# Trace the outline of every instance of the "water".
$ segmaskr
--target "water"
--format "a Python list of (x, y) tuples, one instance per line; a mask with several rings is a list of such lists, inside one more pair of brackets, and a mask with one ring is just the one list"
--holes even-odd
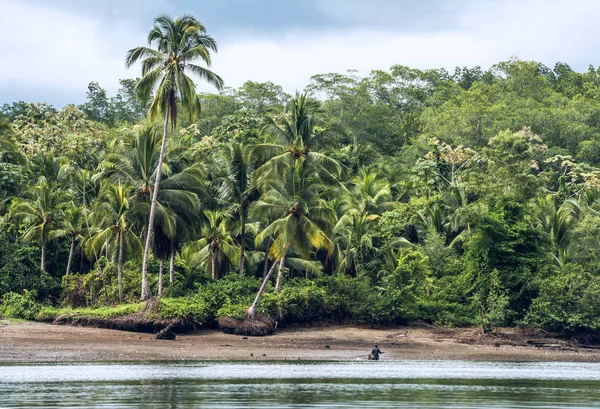
[(558, 408), (600, 408), (600, 363), (488, 363), (458, 361), (390, 361), (362, 362), (244, 363), (235, 362), (215, 363), (197, 362), (193, 363), (99, 364), (32, 364), (0, 365), (0, 408), (279, 408)]

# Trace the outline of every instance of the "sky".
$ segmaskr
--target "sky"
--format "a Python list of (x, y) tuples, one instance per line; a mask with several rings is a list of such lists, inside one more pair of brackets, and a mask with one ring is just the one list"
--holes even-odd
[[(47, 102), (55, 106), (84, 102), (88, 82), (97, 81), (111, 96), (117, 90), (119, 78), (135, 78), (140, 76), (139, 67), (125, 68), (124, 60), (127, 50), (146, 43), (146, 38), (155, 17), (163, 13), (174, 16), (186, 13), (195, 15), (219, 43), (219, 51), (213, 58), (212, 69), (224, 79), (227, 86), (238, 87), (246, 81), (271, 81), (282, 86), (289, 93), (305, 88), (312, 75), (354, 69), (364, 76), (374, 69), (387, 69), (396, 64), (419, 68), (489, 67), (493, 64), (514, 57), (542, 62), (550, 66), (559, 61), (567, 63), (579, 72), (600, 64), (600, 0), (91, 0), (0, 0), (0, 104), (21, 100), (29, 102)], [(208, 85), (199, 85), (200, 92), (215, 92)]]

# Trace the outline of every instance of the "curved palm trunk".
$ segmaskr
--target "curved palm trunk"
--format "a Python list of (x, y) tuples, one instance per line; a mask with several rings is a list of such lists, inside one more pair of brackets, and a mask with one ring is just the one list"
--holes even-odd
[(72, 262), (74, 251), (75, 238), (76, 237), (72, 236), (69, 255), (68, 262), (65, 275), (68, 276), (70, 273)]
[(281, 289), (282, 282), (283, 268), (285, 261), (286, 256), (283, 256), (280, 261), (276, 284), (275, 289), (275, 293), (279, 292)]
[(169, 264), (169, 280), (170, 284), (173, 284), (174, 280), (174, 265), (175, 247), (173, 243), (171, 245), (170, 259)]
[(267, 244), (266, 248), (264, 261), (263, 268), (263, 278), (266, 277), (267, 273), (268, 273), (268, 265), (269, 257), (268, 257), (270, 246), (271, 241), (271, 237), (269, 237), (267, 241)]
[(148, 225), (143, 261), (142, 268), (142, 278), (141, 299), (144, 300), (151, 298), (150, 289), (148, 283), (148, 261), (150, 248), (152, 237), (154, 219), (157, 200), (161, 178), (162, 166), (166, 149), (166, 142), (168, 134), (168, 130), (169, 108), (165, 109), (164, 131), (159, 158), (157, 166), (157, 172), (153, 192)]
[(160, 259), (159, 272), (158, 292), (158, 297), (161, 297), (163, 293), (163, 275), (164, 259), (162, 258)]
[(263, 282), (257, 294), (253, 303), (249, 309), (247, 313), (250, 318), (255, 318), (256, 314), (256, 310), (260, 299), (265, 289), (267, 284), (275, 269), (277, 265), (277, 261), (274, 261), (272, 266), (263, 280)]
[(124, 247), (123, 232), (124, 231), (120, 230), (119, 235), (119, 246), (118, 265), (118, 269), (117, 273), (118, 277), (118, 289), (119, 303), (123, 303), (123, 296), (122, 277), (123, 263), (124, 251)]

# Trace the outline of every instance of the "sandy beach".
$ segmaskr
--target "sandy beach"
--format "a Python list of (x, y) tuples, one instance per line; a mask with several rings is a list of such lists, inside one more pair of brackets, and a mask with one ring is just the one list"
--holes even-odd
[(178, 335), (175, 341), (158, 341), (150, 334), (84, 327), (62, 326), (41, 323), (0, 321), (0, 362), (72, 362), (95, 361), (154, 361), (183, 360), (350, 360), (365, 359), (375, 343), (384, 351), (383, 360), (480, 360), (503, 361), (565, 361), (600, 362), (600, 350), (588, 348), (563, 340), (520, 333), (513, 329), (505, 329), (492, 336), (483, 336), (475, 329), (443, 329), (422, 325), (381, 329), (347, 326), (310, 327), (278, 329), (273, 336), (261, 337), (247, 337), (225, 334), (218, 330), (204, 330)]

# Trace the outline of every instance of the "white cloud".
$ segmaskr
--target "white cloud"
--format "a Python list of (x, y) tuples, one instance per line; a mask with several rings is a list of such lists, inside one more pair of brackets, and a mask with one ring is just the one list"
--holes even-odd
[(454, 26), (456, 17), (469, 2), (469, 0), (369, 0), (317, 0), (315, 4), (319, 11), (335, 20), (362, 25), (381, 25), (394, 27), (398, 29), (406, 28), (414, 31), (431, 30), (436, 25)]
[(136, 75), (126, 70), (124, 63), (125, 51), (144, 39), (143, 34), (133, 32), (119, 21), (112, 27), (105, 26), (100, 20), (63, 11), (25, 4), (14, 0), (0, 0), (0, 49), (2, 53), (0, 68), (0, 87), (10, 85), (14, 88), (17, 83), (28, 87), (37, 86), (57, 88), (65, 92), (76, 91), (85, 92), (87, 84), (93, 80), (101, 83), (111, 90), (117, 89), (118, 84), (117, 79)]
[[(585, 69), (588, 63), (598, 64), (600, 57), (596, 42), (600, 34), (600, 3), (595, 0), (507, 0), (500, 2), (470, 2), (446, 29), (424, 32), (402, 32), (389, 27), (377, 29), (318, 30), (302, 33), (288, 33), (276, 38), (254, 35), (248, 32), (232, 33), (220, 39), (220, 53), (213, 58), (213, 69), (224, 78), (228, 86), (238, 86), (247, 80), (270, 81), (280, 84), (289, 92), (303, 88), (314, 74), (358, 69), (363, 75), (374, 69), (386, 69), (395, 63), (421, 68), (431, 68), (480, 65), (485, 67), (513, 56), (550, 63), (560, 61), (570, 63), (574, 68)], [(105, 19), (20, 3), (16, 0), (0, 0), (0, 48), (2, 52), (0, 68), (0, 94), (5, 84), (52, 85), (66, 92), (78, 92), (83, 100), (88, 81), (95, 80), (110, 91), (115, 91), (118, 78), (139, 76), (138, 69), (126, 70), (123, 63), (126, 50), (145, 42), (146, 32), (123, 20), (109, 26)], [(355, 6), (361, 2), (350, 1), (348, 7)]]
[[(600, 19), (600, 3), (595, 0), (508, 0), (501, 2), (475, 2), (457, 17), (456, 28), (427, 33), (399, 33), (388, 28), (380, 30), (366, 29), (291, 35), (278, 39), (247, 38), (242, 41), (222, 42), (221, 51), (215, 59), (214, 69), (226, 79), (229, 85), (237, 86), (247, 79), (263, 81), (269, 80), (282, 85), (289, 91), (303, 88), (314, 73), (341, 72), (354, 68), (364, 75), (373, 69), (386, 69), (395, 63), (420, 68), (448, 68), (479, 65), (485, 68), (514, 56), (524, 59), (539, 61), (550, 64), (560, 61), (572, 64), (574, 68), (585, 69), (589, 63), (597, 64), (600, 56), (597, 46), (600, 29), (596, 22)], [(352, 0), (348, 6), (360, 3)]]

